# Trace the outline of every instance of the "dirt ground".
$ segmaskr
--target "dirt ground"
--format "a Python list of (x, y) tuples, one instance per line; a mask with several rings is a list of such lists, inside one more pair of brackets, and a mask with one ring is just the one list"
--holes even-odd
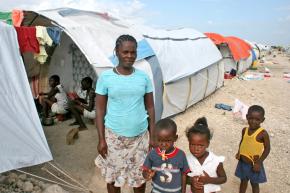
[[(213, 138), (210, 145), (210, 150), (219, 155), (224, 155), (226, 158), (224, 165), (228, 178), (226, 184), (222, 185), (222, 192), (229, 193), (238, 192), (239, 180), (234, 175), (234, 173), (237, 161), (234, 157), (236, 153), (241, 136), (241, 129), (247, 125), (244, 121), (234, 118), (232, 112), (222, 110), (214, 108), (215, 103), (221, 103), (233, 105), (236, 98), (249, 105), (258, 104), (264, 106), (266, 113), (266, 121), (261, 125), (269, 131), (271, 142), (271, 151), (269, 156), (264, 163), (265, 165), (268, 182), (260, 186), (263, 193), (290, 193), (290, 161), (289, 149), (290, 140), (289, 136), (290, 124), (290, 84), (286, 80), (282, 78), (284, 72), (290, 72), (290, 58), (279, 54), (277, 57), (267, 56), (266, 62), (259, 65), (259, 70), (263, 70), (266, 65), (270, 70), (273, 77), (263, 80), (255, 80), (247, 81), (238, 79), (226, 80), (223, 87), (202, 101), (194, 105), (185, 112), (173, 117), (178, 126), (178, 132), (179, 138), (176, 145), (188, 153), (188, 143), (185, 135), (185, 131), (187, 127), (191, 126), (198, 117), (204, 116), (208, 119), (209, 125), (213, 133)], [(93, 124), (88, 124), (89, 130), (80, 132), (79, 137), (75, 144), (69, 146), (65, 144), (65, 135), (72, 126), (67, 126), (74, 120), (69, 120), (51, 127), (45, 127), (45, 133), (55, 162), (68, 171), (76, 178), (96, 193), (106, 193), (106, 185), (104, 181), (100, 176), (100, 172), (94, 167), (94, 159), (97, 155), (97, 131)], [(29, 170), (37, 172), (36, 166)], [(123, 192), (131, 192), (131, 190), (125, 188)], [(251, 192), (250, 186), (247, 192)], [(149, 187), (146, 192), (150, 192)]]

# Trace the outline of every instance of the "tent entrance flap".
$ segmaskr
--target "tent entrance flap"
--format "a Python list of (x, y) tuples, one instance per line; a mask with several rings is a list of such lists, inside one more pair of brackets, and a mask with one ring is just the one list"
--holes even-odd
[(16, 32), (13, 26), (9, 26), (0, 22), (0, 54), (1, 58), (0, 63), (1, 68), (0, 73), (1, 100), (0, 103), (0, 150), (1, 154), (0, 159), (0, 173), (14, 169), (40, 164), (52, 160), (52, 156), (47, 143), (38, 115), (36, 109), (31, 91), (22, 59), (20, 55)]

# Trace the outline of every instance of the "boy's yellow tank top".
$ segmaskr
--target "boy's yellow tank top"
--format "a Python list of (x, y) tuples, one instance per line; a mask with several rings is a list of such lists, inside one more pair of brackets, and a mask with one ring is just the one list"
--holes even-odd
[(265, 129), (261, 128), (257, 129), (252, 135), (248, 135), (248, 128), (246, 128), (245, 131), (240, 147), (240, 155), (242, 155), (248, 158), (253, 161), (254, 161), (254, 156), (256, 156), (260, 157), (262, 154), (264, 150), (264, 144), (256, 140), (257, 135), (263, 131)]

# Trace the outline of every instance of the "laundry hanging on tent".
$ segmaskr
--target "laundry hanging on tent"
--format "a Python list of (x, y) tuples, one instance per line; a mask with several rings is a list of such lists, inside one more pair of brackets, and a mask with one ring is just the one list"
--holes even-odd
[(44, 64), (46, 62), (48, 55), (45, 49), (45, 46), (40, 45), (39, 49), (40, 51), (39, 53), (35, 54), (34, 55), (34, 59), (36, 59), (40, 64)]
[(36, 38), (36, 28), (34, 27), (15, 27), (17, 34), (18, 42), (20, 49), (21, 53), (28, 52), (39, 53), (39, 44), (37, 39)]
[(40, 64), (44, 64), (46, 61), (48, 56), (45, 49), (45, 45), (52, 46), (53, 41), (50, 37), (47, 32), (46, 27), (40, 26), (36, 26), (36, 36), (39, 43), (39, 48), (40, 52), (36, 54), (34, 54), (34, 59), (36, 59)]
[(13, 24), (12, 19), (12, 12), (0, 12), (0, 22), (1, 20), (8, 24), (12, 25)]
[(46, 29), (48, 34), (55, 44), (59, 44), (60, 43), (60, 39), (62, 31), (60, 28), (56, 27), (47, 27)]
[(24, 14), (22, 10), (12, 10), (12, 21), (14, 26), (20, 27), (22, 22), (24, 18)]
[(40, 45), (45, 45), (52, 46), (53, 41), (50, 37), (47, 32), (46, 27), (42, 26), (36, 26), (36, 36), (38, 41)]

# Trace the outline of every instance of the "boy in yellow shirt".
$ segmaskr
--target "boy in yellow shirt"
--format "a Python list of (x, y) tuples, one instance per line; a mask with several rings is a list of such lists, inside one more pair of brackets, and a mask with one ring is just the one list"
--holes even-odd
[(238, 154), (237, 152), (236, 157), (239, 161), (236, 170), (235, 175), (241, 179), (240, 188), (239, 193), (245, 193), (247, 188), (248, 183), (249, 179), (251, 184), (253, 193), (259, 193), (259, 183), (263, 183), (267, 181), (263, 163), (270, 151), (270, 141), (268, 133), (265, 129), (260, 127), (260, 125), (265, 119), (265, 112), (262, 106), (254, 105), (248, 109), (247, 118), (248, 123), (250, 127), (243, 128), (242, 133), (242, 138), (240, 144)]

